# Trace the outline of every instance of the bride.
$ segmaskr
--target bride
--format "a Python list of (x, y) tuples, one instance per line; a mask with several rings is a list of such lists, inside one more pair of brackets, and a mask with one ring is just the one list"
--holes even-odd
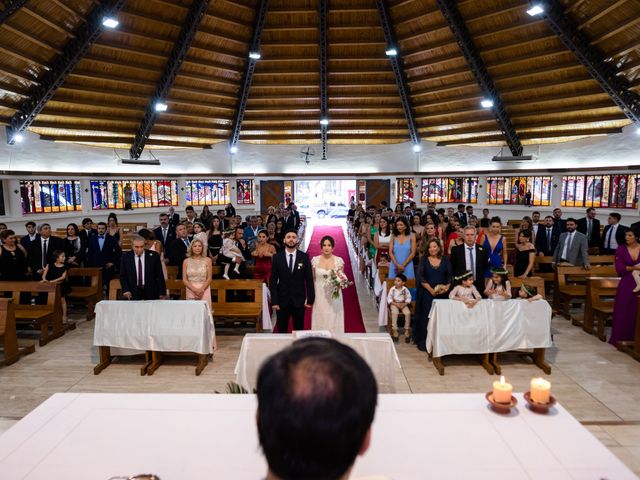
[(342, 258), (333, 255), (333, 249), (335, 245), (334, 239), (330, 236), (324, 236), (321, 240), (320, 245), (322, 250), (322, 254), (313, 258), (311, 262), (313, 268), (314, 284), (316, 295), (312, 311), (312, 321), (311, 325), (313, 330), (329, 330), (333, 335), (344, 333), (344, 311), (342, 293), (339, 289), (338, 298), (333, 298), (333, 289), (327, 285), (332, 270), (344, 272), (344, 262)]

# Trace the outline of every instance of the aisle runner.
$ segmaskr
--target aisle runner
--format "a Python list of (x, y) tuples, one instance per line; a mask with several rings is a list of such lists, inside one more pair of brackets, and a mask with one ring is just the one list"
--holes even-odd
[[(354, 280), (353, 271), (346, 241), (342, 227), (336, 226), (314, 226), (312, 237), (307, 252), (310, 258), (321, 254), (320, 239), (327, 234), (331, 236), (335, 239), (334, 255), (341, 257), (345, 262), (345, 272), (348, 278), (352, 281)], [(356, 288), (354, 285), (342, 291), (345, 314), (345, 333), (364, 333), (365, 329)], [(311, 312), (309, 309), (305, 316), (305, 329), (311, 329)]]

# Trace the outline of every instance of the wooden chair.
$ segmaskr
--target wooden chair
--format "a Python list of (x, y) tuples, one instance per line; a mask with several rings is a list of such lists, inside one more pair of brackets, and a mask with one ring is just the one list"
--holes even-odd
[[(44, 346), (50, 341), (63, 335), (67, 329), (75, 329), (75, 323), (63, 324), (59, 285), (50, 283), (32, 282), (6, 282), (0, 282), (0, 292), (11, 292), (15, 308), (15, 314), (16, 322), (27, 323), (34, 321), (38, 324), (40, 331), (39, 345)], [(21, 299), (23, 293), (34, 294), (46, 294), (47, 300), (46, 304), (42, 304), (20, 303)], [(48, 333), (51, 325), (52, 334)]]
[(3, 358), (0, 362), (0, 366), (7, 366), (12, 364), (19, 360), (20, 356), (29, 354), (35, 352), (35, 346), (33, 343), (23, 346), (18, 346), (16, 327), (15, 310), (15, 306), (12, 299), (4, 298), (0, 298), (0, 345), (3, 349)]
[(67, 273), (67, 278), (81, 278), (83, 283), (89, 278), (89, 286), (79, 285), (71, 285), (71, 291), (66, 297), (68, 301), (81, 301), (86, 302), (87, 308), (87, 320), (91, 320), (95, 318), (95, 305), (103, 298), (102, 268), (70, 268)]
[[(380, 301), (385, 303), (387, 306), (388, 319), (387, 324), (387, 332), (391, 334), (392, 330), (391, 307), (387, 303), (387, 298), (381, 298)], [(409, 289), (416, 289), (416, 282), (415, 277), (411, 279), (406, 279), (405, 286)], [(385, 282), (386, 282), (387, 292), (394, 286), (394, 279), (386, 279)], [(409, 306), (410, 311), (411, 315), (415, 315), (415, 306), (416, 302), (412, 300)], [(408, 327), (406, 318), (404, 318), (404, 315), (401, 311), (398, 319), (403, 318), (405, 323), (405, 329)]]
[(166, 267), (167, 271), (167, 278), (173, 280), (177, 279), (178, 275), (178, 266), (168, 266)]
[(378, 269), (380, 281), (382, 283), (384, 283), (387, 279), (388, 278), (389, 266), (379, 266)]
[[(616, 277), (588, 277), (586, 283), (586, 295), (584, 315), (582, 321), (575, 317), (571, 320), (574, 325), (581, 326), (584, 331), (590, 334), (596, 334), (601, 341), (606, 342), (606, 336), (605, 331), (606, 321), (613, 315), (613, 300), (615, 297), (620, 278)], [(597, 332), (594, 332), (594, 323), (597, 323)]]
[[(260, 280), (211, 280), (212, 300), (212, 308), (214, 320), (222, 321), (225, 323), (240, 321), (254, 321), (257, 334), (262, 331), (262, 288), (263, 282)], [(244, 297), (237, 294), (244, 291), (248, 293), (248, 302)]]
[(569, 320), (571, 319), (570, 309), (571, 303), (577, 300), (584, 300), (586, 296), (586, 279), (591, 276), (608, 277), (616, 277), (617, 273), (612, 265), (592, 267), (590, 270), (586, 270), (582, 267), (576, 266), (557, 266), (555, 273), (556, 281), (554, 291), (553, 306), (555, 310)]
[(544, 279), (548, 286), (552, 286), (555, 279), (555, 274), (551, 267), (553, 258), (552, 256), (542, 256), (536, 255), (533, 270), (533, 276), (540, 277)]

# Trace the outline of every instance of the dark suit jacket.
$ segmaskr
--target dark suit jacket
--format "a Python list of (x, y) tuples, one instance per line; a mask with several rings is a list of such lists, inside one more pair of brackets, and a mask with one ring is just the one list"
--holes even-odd
[[(32, 243), (30, 239), (29, 234), (24, 235), (26, 236), (21, 237), (20, 242), (20, 243), (28, 252), (30, 244)], [(40, 241), (40, 234), (36, 233), (35, 239), (36, 243)]]
[(294, 216), (295, 220), (295, 227), (297, 231), (299, 229), (301, 225), (301, 221), (299, 212), (297, 211), (293, 212), (292, 211), (292, 216)]
[(293, 229), (297, 230), (296, 225), (296, 221), (295, 216), (291, 215), (285, 220), (284, 216), (283, 218), (284, 224), (284, 230), (285, 232), (291, 229)]
[(157, 300), (161, 296), (166, 295), (166, 287), (160, 257), (155, 251), (145, 250), (144, 255), (144, 284), (143, 291), (139, 291), (137, 285), (136, 256), (133, 251), (126, 252), (122, 257), (120, 268), (120, 280), (123, 293), (127, 292), (131, 292), (134, 300)]
[[(476, 279), (473, 283), (481, 294), (483, 294), (485, 288), (484, 281), (484, 276), (489, 266), (489, 252), (481, 245), (475, 244), (475, 253), (474, 251)], [(454, 247), (453, 246), (450, 259), (451, 263), (453, 276), (460, 276), (466, 272), (466, 261), (467, 247), (465, 243)]]
[[(591, 238), (587, 238), (589, 247), (600, 247), (602, 242), (600, 234), (600, 221), (596, 219), (592, 219), (592, 233)], [(577, 220), (577, 230), (587, 236), (587, 217)]]
[(81, 238), (85, 245), (88, 245), (88, 242), (90, 237), (98, 234), (98, 233), (96, 229), (91, 229), (88, 231), (83, 229), (78, 232), (78, 236)]
[(158, 227), (153, 230), (154, 236), (156, 240), (160, 241), (166, 251), (167, 247), (176, 239), (175, 229), (170, 225), (167, 230), (167, 234), (166, 241), (165, 240), (162, 233), (162, 227)]
[(175, 229), (175, 228), (180, 222), (180, 216), (178, 213), (174, 213), (169, 219), (169, 225)]
[(455, 212), (454, 215), (459, 221), (460, 225), (464, 227), (465, 226), (467, 225), (467, 219), (466, 212)]
[[(39, 280), (40, 276), (36, 272), (41, 269), (43, 269), (42, 248), (42, 242), (40, 238), (38, 241), (33, 242), (29, 245), (28, 254), (28, 263), (31, 268), (34, 279)], [(47, 247), (47, 255), (46, 264), (48, 265), (54, 261), (53, 252), (57, 250), (66, 251), (66, 244), (64, 240), (53, 235), (48, 238)]]
[(99, 244), (99, 236), (95, 235), (90, 237), (87, 249), (87, 254), (85, 264), (88, 267), (103, 267), (108, 263), (113, 263), (116, 268), (119, 266), (122, 253), (121, 249), (117, 241), (114, 237), (105, 234), (103, 249), (100, 251)]
[(558, 232), (558, 236), (562, 233), (566, 232), (566, 220), (562, 219), (556, 220), (554, 218), (554, 228), (559, 231)]
[(542, 252), (545, 256), (549, 256), (553, 255), (555, 249), (558, 242), (560, 232), (556, 228), (552, 228), (551, 235), (551, 248), (548, 248), (547, 230), (544, 225), (540, 225), (538, 229), (538, 234), (536, 235), (535, 242), (536, 249), (538, 253)]
[(272, 260), (272, 267), (270, 281), (270, 286), (271, 300), (273, 305), (301, 307), (306, 303), (309, 305), (314, 304), (315, 296), (312, 267), (308, 255), (302, 251), (298, 250), (296, 254), (293, 273), (289, 270), (287, 255), (285, 250), (275, 254)]
[(630, 225), (630, 229), (635, 230), (633, 231), (639, 232), (640, 230), (640, 221), (638, 222), (636, 222)]
[[(178, 278), (182, 278), (182, 265), (187, 253), (187, 247), (183, 240), (176, 238), (168, 245), (166, 258), (167, 257), (169, 261), (168, 264), (172, 266), (178, 266)], [(192, 239), (192, 237), (188, 237), (190, 242)]]
[[(620, 245), (625, 245), (625, 235), (628, 227), (619, 224), (615, 234), (616, 241), (620, 247)], [(611, 228), (611, 224), (604, 227), (602, 238), (602, 250), (606, 249), (606, 244), (608, 232)]]

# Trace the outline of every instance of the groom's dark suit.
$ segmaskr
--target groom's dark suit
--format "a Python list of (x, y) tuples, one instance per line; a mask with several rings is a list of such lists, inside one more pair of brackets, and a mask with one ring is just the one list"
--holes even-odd
[(273, 306), (278, 306), (277, 315), (277, 323), (278, 333), (288, 333), (289, 318), (293, 316), (293, 330), (302, 330), (304, 326), (305, 304), (310, 305), (314, 303), (315, 295), (311, 263), (307, 254), (299, 250), (294, 253), (290, 262), (290, 254), (285, 249), (273, 255), (270, 282), (271, 301)]

